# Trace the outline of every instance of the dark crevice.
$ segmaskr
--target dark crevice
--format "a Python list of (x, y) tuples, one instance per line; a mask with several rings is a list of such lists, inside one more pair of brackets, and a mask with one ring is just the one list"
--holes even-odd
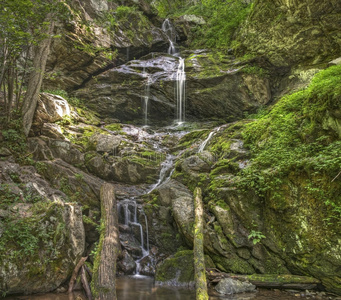
[(165, 41), (161, 41), (155, 44), (151, 48), (138, 46), (139, 47), (116, 48), (118, 50), (118, 54), (115, 60), (104, 67), (97, 70), (88, 76), (81, 84), (77, 86), (72, 88), (72, 91), (75, 91), (84, 87), (92, 78), (101, 74), (113, 68), (124, 64), (131, 60), (136, 60), (152, 52), (167, 52), (168, 45)]

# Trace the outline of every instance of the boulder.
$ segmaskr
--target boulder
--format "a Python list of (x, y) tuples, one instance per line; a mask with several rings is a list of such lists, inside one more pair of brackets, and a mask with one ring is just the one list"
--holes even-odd
[(286, 66), (312, 64), (327, 62), (336, 57), (340, 54), (341, 44), (341, 40), (337, 33), (341, 25), (341, 10), (337, 0), (328, 1), (322, 0), (302, 3), (295, 1), (280, 0), (275, 2), (270, 0), (261, 1), (257, 1), (253, 8), (252, 14), (239, 33), (237, 38), (241, 44), (240, 50), (245, 53), (268, 57), (273, 64), (277, 66)]
[(60, 96), (47, 93), (41, 93), (37, 106), (32, 125), (32, 130), (35, 132), (40, 132), (44, 123), (52, 123), (63, 120), (63, 118), (71, 116), (71, 109), (68, 103), (64, 98)]
[(122, 140), (121, 136), (110, 135), (100, 134), (99, 135), (95, 135), (92, 139), (96, 140), (96, 151), (100, 153), (116, 154), (116, 150), (119, 146)]
[(253, 292), (256, 290), (256, 286), (248, 282), (244, 282), (237, 280), (236, 280), (229, 278), (224, 278), (216, 285), (215, 290), (221, 294), (228, 295), (240, 293), (249, 292)]
[(127, 250), (124, 250), (122, 253), (122, 259), (119, 260), (117, 264), (118, 272), (121, 272), (126, 275), (130, 275), (135, 273), (136, 269), (136, 264), (134, 260), (129, 254)]
[[(76, 264), (82, 255), (85, 247), (85, 237), (81, 210), (79, 206), (74, 206), (70, 204), (56, 203), (52, 203), (44, 214), (28, 216), (19, 215), (5, 224), (1, 238), (6, 244), (6, 250), (1, 251), (2, 268), (0, 270), (0, 288), (4, 293), (11, 294), (23, 293), (28, 294), (42, 292), (49, 292), (54, 290), (70, 276)], [(20, 230), (26, 233), (20, 236), (14, 241), (10, 238), (12, 230)]]
[[(193, 250), (182, 250), (184, 251), (179, 251), (174, 255), (169, 257), (162, 262), (157, 265), (155, 277), (156, 284), (159, 285), (180, 286), (187, 287), (194, 287), (195, 284), (194, 279), (194, 265)], [(205, 264), (207, 268), (215, 266), (209, 256), (205, 255)]]

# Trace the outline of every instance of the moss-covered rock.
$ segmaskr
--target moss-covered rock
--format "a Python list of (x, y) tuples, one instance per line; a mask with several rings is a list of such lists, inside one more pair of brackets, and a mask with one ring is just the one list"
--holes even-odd
[(42, 199), (31, 206), (17, 206), (17, 212), (10, 211), (6, 218), (1, 220), (0, 262), (1, 260), (0, 279), (0, 289), (3, 294), (49, 292), (55, 289), (67, 279), (71, 274), (74, 267), (84, 252), (85, 242), (85, 237), (81, 211), (78, 205), (65, 204), (61, 202), (52, 202), (46, 199)]
[[(169, 257), (157, 266), (155, 278), (157, 284), (161, 285), (184, 286), (194, 286), (194, 259), (192, 250), (183, 250), (178, 252), (173, 256)], [(214, 267), (214, 263), (212, 261), (209, 256), (205, 256), (205, 265), (208, 269)]]
[(302, 3), (295, 1), (288, 1), (284, 0), (274, 1), (269, 0), (265, 1), (261, 0), (254, 2), (252, 11), (246, 23), (240, 32), (237, 38), (241, 44), (241, 48), (250, 53), (267, 56), (274, 65), (281, 66), (327, 62), (331, 59), (338, 57), (340, 52), (341, 44), (341, 39), (339, 34), (341, 10), (337, 0), (328, 1), (322, 0)]

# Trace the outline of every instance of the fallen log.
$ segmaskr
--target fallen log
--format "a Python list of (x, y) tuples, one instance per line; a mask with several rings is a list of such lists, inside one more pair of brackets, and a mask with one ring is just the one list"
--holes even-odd
[(70, 280), (69, 282), (69, 286), (68, 293), (72, 293), (74, 287), (75, 281), (76, 281), (79, 270), (87, 259), (89, 257), (82, 257), (77, 264), (74, 270)]
[(261, 274), (254, 274), (252, 275), (234, 275), (230, 277), (232, 278), (240, 280), (242, 279), (247, 280), (258, 287), (269, 288), (285, 289), (289, 289), (310, 290), (317, 289), (320, 282), (318, 279), (311, 277), (305, 276), (291, 275)]
[(222, 272), (217, 269), (206, 269), (207, 278), (211, 284), (218, 283), (221, 279), (226, 278), (230, 278), (242, 281), (248, 281), (258, 287), (266, 288), (287, 289), (310, 290), (318, 289), (318, 288), (321, 283), (318, 279), (312, 277), (284, 274), (286, 275), (268, 274), (263, 274), (243, 275), (231, 274)]
[(195, 223), (194, 226), (194, 247), (193, 251), (194, 257), (194, 273), (196, 288), (196, 300), (208, 300), (207, 285), (205, 270), (204, 246), (203, 235), (203, 212), (204, 214), (203, 208), (201, 190), (200, 188), (196, 188), (194, 194)]
[(102, 227), (98, 248), (95, 259), (94, 265), (92, 285), (92, 291), (96, 300), (116, 300), (116, 263), (117, 257), (120, 251), (120, 244), (118, 226), (117, 208), (113, 184), (106, 183), (102, 185), (100, 192), (101, 206), (101, 229)]

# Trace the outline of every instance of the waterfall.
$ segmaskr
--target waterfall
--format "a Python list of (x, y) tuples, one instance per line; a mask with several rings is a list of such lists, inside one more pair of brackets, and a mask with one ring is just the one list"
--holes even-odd
[(173, 164), (174, 156), (169, 154), (168, 154), (166, 158), (166, 160), (161, 163), (161, 168), (158, 181), (157, 182), (157, 183), (152, 186), (152, 188), (147, 192), (149, 193), (153, 191), (156, 188), (162, 184), (160, 183), (166, 182), (171, 176), (174, 170), (174, 169), (171, 170), (172, 166), (173, 168)]
[(176, 40), (176, 32), (173, 26), (169, 20), (170, 19), (165, 19), (165, 20), (162, 25), (162, 29), (165, 34), (167, 35), (169, 42), (168, 54), (172, 54), (170, 55), (176, 54), (176, 50), (175, 46)]
[[(179, 61), (178, 68), (176, 72), (176, 95), (177, 107), (176, 116), (176, 120), (180, 125), (185, 119), (185, 84), (186, 80), (185, 67), (185, 60), (181, 57), (179, 57)], [(174, 27), (169, 19), (165, 19), (162, 25), (162, 29), (167, 35), (169, 41), (169, 45), (168, 54), (175, 55), (178, 53), (175, 47), (176, 41), (176, 32)]]
[[(146, 237), (144, 237), (143, 227), (141, 223), (139, 223), (137, 215), (138, 213), (137, 204), (135, 198), (130, 199), (126, 199), (121, 201), (117, 204), (118, 217), (120, 223), (130, 227), (131, 228), (134, 226), (139, 228), (139, 234), (140, 244), (142, 252), (142, 257), (135, 261), (136, 265), (136, 275), (139, 275), (140, 265), (140, 261), (145, 257), (149, 255), (149, 245), (148, 224), (147, 217), (141, 208), (140, 215), (143, 214), (146, 228)], [(146, 242), (146, 246), (145, 244), (144, 240)]]
[(203, 152), (205, 147), (206, 147), (207, 144), (216, 133), (220, 130), (221, 126), (214, 129), (214, 130), (210, 132), (208, 136), (201, 144), (198, 149), (198, 153), (199, 153)]
[(179, 63), (178, 68), (176, 74), (176, 90), (177, 110), (177, 122), (181, 124), (185, 119), (185, 85), (186, 81), (185, 64), (184, 59), (180, 57), (179, 59)]

